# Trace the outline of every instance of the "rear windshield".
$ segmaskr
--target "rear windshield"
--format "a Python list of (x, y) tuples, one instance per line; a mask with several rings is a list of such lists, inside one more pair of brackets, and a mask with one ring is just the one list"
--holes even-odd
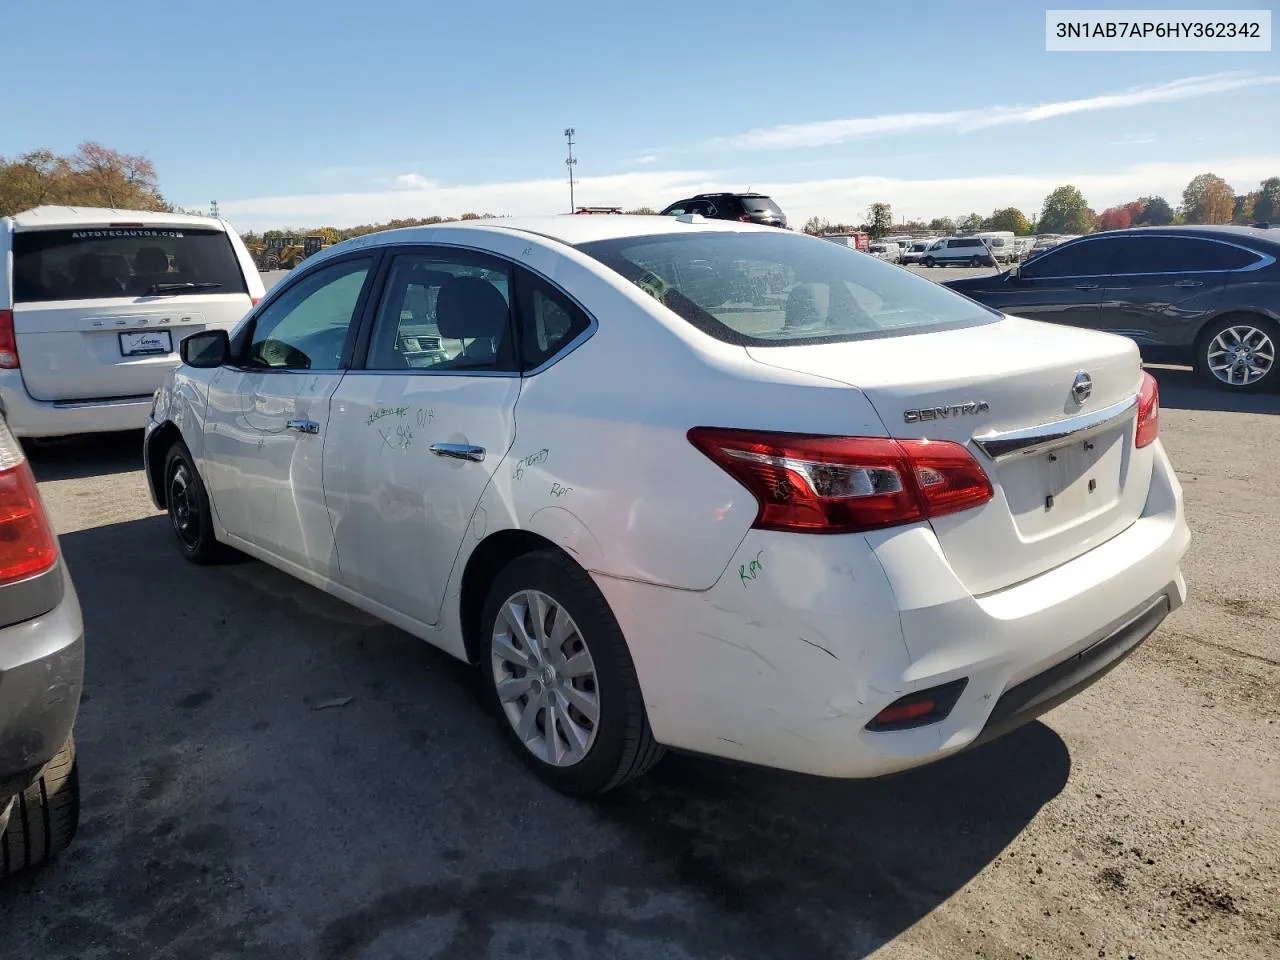
[(633, 282), (695, 327), (725, 342), (756, 346), (832, 342), (915, 333), (995, 321), (999, 314), (913, 273), (835, 244), (782, 231), (756, 234), (716, 231), (679, 236), (667, 235), (615, 239), (584, 244), (578, 248)]
[(746, 211), (750, 213), (758, 214), (769, 213), (781, 215), (781, 210), (770, 198), (764, 197), (741, 197), (741, 201)]
[(160, 226), (152, 228), (112, 227), (17, 232), (13, 235), (15, 303), (202, 293), (247, 293), (247, 287), (228, 235), (222, 231)]

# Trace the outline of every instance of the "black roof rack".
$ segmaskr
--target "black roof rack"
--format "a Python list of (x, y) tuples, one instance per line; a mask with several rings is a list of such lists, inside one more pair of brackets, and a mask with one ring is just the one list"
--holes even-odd
[(763, 197), (766, 195), (755, 192), (747, 191), (743, 192), (721, 191), (722, 192), (704, 193), (695, 195), (692, 199), (706, 199), (720, 197)]

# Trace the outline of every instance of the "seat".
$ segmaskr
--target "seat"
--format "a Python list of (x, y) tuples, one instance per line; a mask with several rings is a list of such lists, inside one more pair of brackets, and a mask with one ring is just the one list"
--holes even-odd
[(128, 280), (127, 287), (128, 292), (135, 295), (144, 295), (152, 284), (164, 281), (165, 276), (169, 273), (169, 257), (162, 248), (152, 246), (139, 248), (134, 255), (133, 266), (133, 276)]
[(510, 311), (506, 300), (494, 285), (479, 276), (452, 277), (440, 290), (436, 302), (436, 322), (440, 335), (446, 338), (467, 341), (463, 351), (455, 357), (438, 363), (435, 369), (510, 368), (512, 339), (510, 335)]
[(830, 295), (828, 285), (812, 282), (801, 282), (794, 285), (788, 296), (785, 307), (784, 328), (812, 326), (825, 322), (828, 315)]

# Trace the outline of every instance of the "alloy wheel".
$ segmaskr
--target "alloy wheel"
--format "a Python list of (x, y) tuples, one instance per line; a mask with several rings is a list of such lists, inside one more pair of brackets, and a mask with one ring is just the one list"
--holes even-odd
[(597, 669), (575, 620), (551, 597), (537, 590), (524, 590), (511, 595), (500, 607), (491, 636), (491, 664), (497, 695), (507, 720), (524, 746), (539, 760), (556, 767), (569, 767), (581, 761), (594, 745), (600, 721)]
[(1274, 342), (1267, 332), (1247, 324), (1228, 327), (1217, 334), (1209, 343), (1206, 355), (1207, 366), (1215, 378), (1230, 387), (1249, 386), (1268, 376), (1274, 364), (1276, 351)]

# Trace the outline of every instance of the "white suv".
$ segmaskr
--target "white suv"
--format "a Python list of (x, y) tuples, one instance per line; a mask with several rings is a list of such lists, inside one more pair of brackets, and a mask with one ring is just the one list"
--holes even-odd
[(176, 348), (182, 337), (203, 329), (231, 327), (263, 296), (264, 288), (251, 257), (233, 228), (221, 219), (151, 212), (45, 206), (0, 219), (0, 263), (5, 267), (0, 289), (0, 407), (17, 437), (39, 437), (143, 428), (154, 392), (178, 362)]

